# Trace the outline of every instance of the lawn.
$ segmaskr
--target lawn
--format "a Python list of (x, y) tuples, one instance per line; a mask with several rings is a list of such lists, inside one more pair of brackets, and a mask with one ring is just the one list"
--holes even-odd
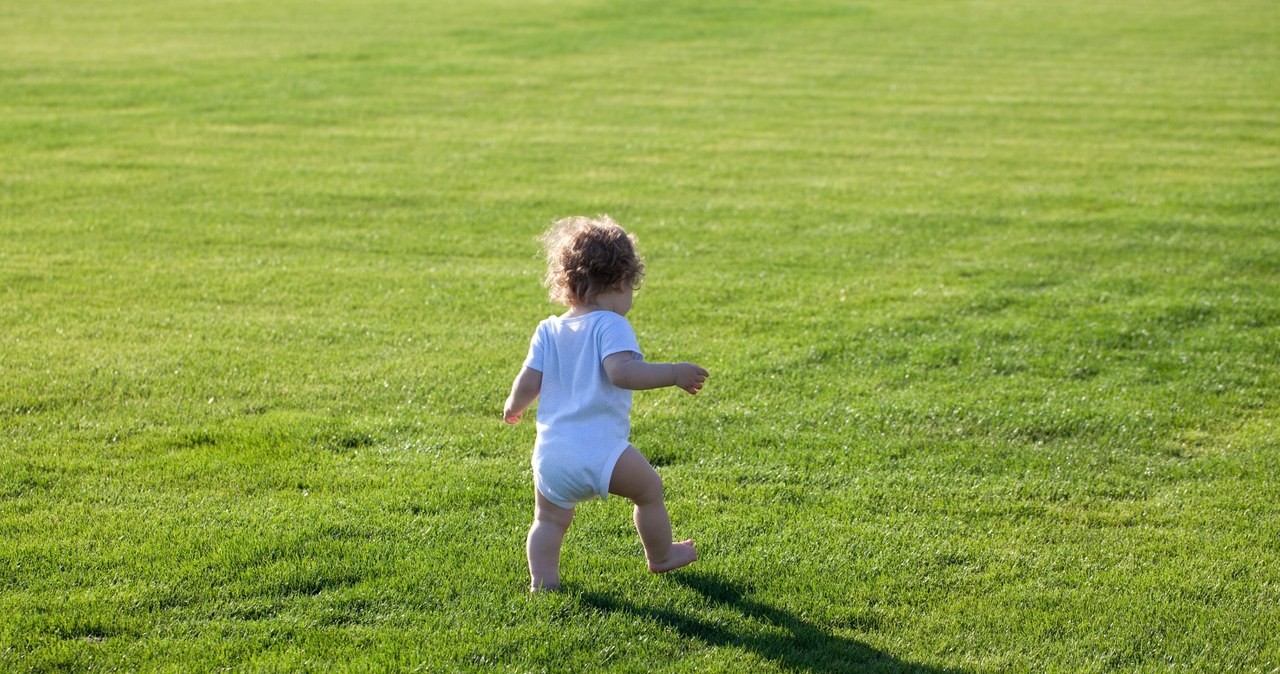
[[(1053, 672), (1280, 671), (1280, 4), (1267, 0), (733, 2), (346, 0), (42, 0), (0, 6), (0, 670), (291, 671)], [(695, 538), (703, 558), (678, 573), (648, 575), (624, 500), (582, 504), (564, 547), (562, 594), (529, 597), (523, 542), (531, 516), (532, 423), (505, 427), (500, 409), (537, 321), (560, 310), (546, 301), (536, 237), (555, 217), (606, 212), (638, 235), (648, 272), (630, 316), (648, 360), (695, 360), (713, 375), (696, 398), (671, 389), (636, 394), (632, 438), (663, 475), (676, 536)]]

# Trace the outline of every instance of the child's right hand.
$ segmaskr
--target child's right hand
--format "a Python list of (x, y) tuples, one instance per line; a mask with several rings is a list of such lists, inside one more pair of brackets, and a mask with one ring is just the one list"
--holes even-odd
[(705, 381), (709, 375), (709, 372), (703, 368), (695, 364), (687, 362), (683, 362), (674, 364), (675, 372), (675, 386), (684, 390), (691, 394), (695, 394), (702, 389)]

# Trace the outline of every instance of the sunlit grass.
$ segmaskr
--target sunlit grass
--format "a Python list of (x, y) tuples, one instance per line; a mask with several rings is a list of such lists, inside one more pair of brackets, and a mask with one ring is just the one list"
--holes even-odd
[[(56, 1), (0, 9), (0, 596), (0, 670), (125, 669), (635, 671), (1273, 671), (1280, 666), (1280, 430), (1280, 14), (1271, 2), (728, 3), (478, 2), (92, 3)], [(565, 546), (563, 594), (530, 599), (522, 544), (531, 513), (531, 426), (504, 428), (499, 409), (537, 321), (548, 315), (534, 236), (556, 217), (607, 212), (638, 234), (649, 272), (631, 316), (649, 360), (693, 359), (713, 374), (696, 399), (669, 391), (637, 394), (633, 441), (661, 470), (677, 534), (696, 538), (703, 558), (686, 572), (649, 576), (624, 501), (582, 505)]]

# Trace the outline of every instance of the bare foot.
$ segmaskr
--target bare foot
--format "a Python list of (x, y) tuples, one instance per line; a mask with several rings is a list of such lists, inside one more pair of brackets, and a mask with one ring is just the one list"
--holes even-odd
[(666, 559), (659, 561), (649, 561), (648, 565), (651, 572), (656, 573), (663, 573), (686, 566), (696, 560), (698, 556), (696, 549), (692, 540), (686, 540), (682, 542), (673, 543)]
[(530, 585), (530, 593), (534, 594), (541, 593), (551, 593), (558, 592), (562, 589), (559, 581), (552, 582), (542, 581), (536, 581)]

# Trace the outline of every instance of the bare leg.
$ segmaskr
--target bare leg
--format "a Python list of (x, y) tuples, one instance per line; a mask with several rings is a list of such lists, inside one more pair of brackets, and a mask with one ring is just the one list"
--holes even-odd
[(573, 518), (574, 510), (561, 508), (548, 500), (535, 487), (535, 517), (527, 538), (527, 555), (531, 578), (531, 592), (560, 590), (559, 565), (561, 549), (564, 536)]
[(610, 493), (627, 498), (635, 503), (634, 522), (644, 547), (649, 569), (657, 574), (685, 566), (697, 559), (697, 553), (692, 540), (673, 542), (669, 517), (663, 501), (662, 481), (649, 463), (633, 446), (629, 446), (620, 457), (611, 476)]

